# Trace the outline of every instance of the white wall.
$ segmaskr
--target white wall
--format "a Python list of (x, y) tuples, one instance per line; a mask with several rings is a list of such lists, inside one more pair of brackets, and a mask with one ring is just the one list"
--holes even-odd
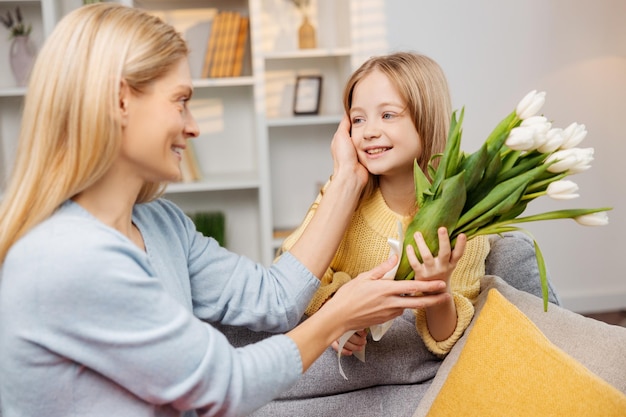
[(570, 178), (580, 185), (581, 197), (568, 204), (558, 204), (536, 201), (528, 208), (528, 213), (570, 207), (612, 207), (609, 226), (589, 229), (566, 219), (527, 225), (537, 239), (546, 259), (551, 276), (566, 307), (579, 312), (601, 311), (626, 307), (626, 195), (623, 183), (626, 164), (626, 24), (626, 3), (622, 0), (476, 0), (469, 2), (462, 0), (387, 0), (387, 33), (390, 50), (413, 50), (430, 56), (440, 63), (448, 76), (455, 108), (465, 107), (463, 150), (474, 151), (499, 120), (511, 111), (522, 96), (532, 89), (547, 91), (547, 100), (543, 110), (556, 126), (564, 127), (574, 121), (586, 124), (589, 134), (581, 146), (595, 148), (595, 160), (592, 169)]

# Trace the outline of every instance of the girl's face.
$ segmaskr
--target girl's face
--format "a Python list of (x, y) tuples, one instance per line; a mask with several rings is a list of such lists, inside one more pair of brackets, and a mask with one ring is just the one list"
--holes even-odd
[(413, 175), (413, 162), (422, 152), (421, 141), (413, 122), (406, 110), (406, 104), (388, 77), (378, 70), (374, 70), (356, 84), (353, 91), (351, 108), (349, 113), (352, 125), (352, 139), (358, 154), (359, 160), (372, 174), (384, 176)]
[(157, 182), (171, 182), (180, 180), (182, 176), (180, 166), (182, 153), (186, 146), (187, 139), (199, 136), (198, 127), (188, 108), (188, 103), (193, 93), (190, 73), (187, 59), (183, 58), (166, 76), (158, 80), (144, 93), (129, 92), (127, 86), (123, 91), (122, 99), (125, 113), (124, 122), (124, 134), (121, 152), (121, 158), (127, 167), (144, 181)]

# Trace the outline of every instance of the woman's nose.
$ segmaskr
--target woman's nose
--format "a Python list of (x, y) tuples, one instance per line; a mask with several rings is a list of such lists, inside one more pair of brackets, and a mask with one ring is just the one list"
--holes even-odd
[(187, 119), (185, 122), (185, 133), (188, 138), (195, 138), (199, 136), (199, 128), (197, 123), (195, 119), (192, 115), (190, 111), (187, 114)]

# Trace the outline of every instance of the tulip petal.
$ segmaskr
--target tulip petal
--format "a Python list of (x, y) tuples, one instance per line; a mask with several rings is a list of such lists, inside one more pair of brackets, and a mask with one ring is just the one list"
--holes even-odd
[(541, 108), (545, 102), (546, 93), (533, 90), (526, 95), (519, 103), (516, 108), (516, 113), (518, 117), (522, 120), (526, 119), (535, 115)]
[(561, 149), (569, 149), (573, 148), (579, 144), (587, 135), (587, 131), (584, 124), (573, 123), (566, 127), (563, 131), (564, 142), (561, 146)]
[(604, 211), (600, 212), (582, 215), (574, 218), (577, 223), (586, 226), (603, 226), (608, 224), (609, 222), (608, 214)]
[(559, 200), (567, 200), (579, 197), (580, 196), (576, 192), (579, 188), (577, 184), (572, 181), (566, 180), (561, 180), (550, 183), (547, 188), (546, 193), (551, 198)]

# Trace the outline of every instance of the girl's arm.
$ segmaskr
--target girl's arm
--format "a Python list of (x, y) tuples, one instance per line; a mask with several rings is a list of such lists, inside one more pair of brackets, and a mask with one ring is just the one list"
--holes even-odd
[(433, 309), (416, 310), (416, 327), (429, 350), (439, 356), (445, 356), (455, 344), (470, 323), (474, 315), (473, 302), (480, 292), (480, 278), (485, 275), (485, 259), (489, 252), (489, 244), (487, 236), (479, 236), (466, 243), (465, 252), (455, 267), (450, 278), (449, 288), (454, 304), (456, 312), (456, 326), (448, 338), (440, 340), (436, 339), (431, 332), (431, 327), (436, 326), (428, 321), (433, 319), (436, 313)]
[(407, 246), (407, 256), (415, 272), (415, 280), (442, 280), (446, 285), (441, 292), (444, 296), (441, 303), (424, 308), (429, 332), (433, 339), (438, 342), (448, 339), (454, 332), (457, 326), (457, 311), (450, 283), (450, 279), (455, 268), (465, 250), (466, 238), (464, 234), (459, 235), (455, 248), (452, 251), (446, 227), (442, 227), (438, 229), (439, 243), (439, 251), (437, 257), (433, 257), (421, 234), (417, 232), (414, 236), (417, 247), (422, 257), (422, 262), (420, 263), (411, 245)]

